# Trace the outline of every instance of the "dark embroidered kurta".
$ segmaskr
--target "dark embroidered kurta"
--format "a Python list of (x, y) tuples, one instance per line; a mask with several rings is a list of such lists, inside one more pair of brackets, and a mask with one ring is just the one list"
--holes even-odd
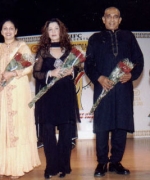
[(129, 81), (123, 84), (119, 82), (102, 100), (94, 114), (94, 131), (95, 133), (103, 130), (106, 131), (112, 130), (116, 128), (124, 129), (130, 132), (134, 132), (133, 107), (133, 88), (132, 81), (137, 79), (140, 75), (143, 69), (144, 62), (142, 53), (134, 35), (131, 32), (120, 30), (119, 29), (114, 32), (107, 30), (92, 35), (89, 40), (87, 50), (87, 58), (85, 64), (85, 71), (88, 77), (90, 78), (94, 85), (94, 103), (102, 90), (102, 86), (99, 84), (98, 80), (99, 76), (103, 75), (108, 77), (119, 61), (127, 58), (135, 64), (135, 66), (131, 73), (133, 78)]

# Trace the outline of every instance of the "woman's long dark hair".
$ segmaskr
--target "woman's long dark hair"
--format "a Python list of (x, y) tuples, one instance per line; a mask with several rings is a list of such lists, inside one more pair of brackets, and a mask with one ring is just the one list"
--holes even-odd
[(40, 50), (41, 48), (45, 50), (49, 50), (48, 49), (51, 45), (51, 41), (48, 34), (48, 28), (49, 24), (55, 22), (59, 25), (60, 31), (60, 45), (62, 49), (64, 48), (67, 50), (65, 51), (70, 51), (72, 47), (71, 42), (70, 44), (70, 40), (67, 29), (63, 23), (58, 19), (56, 18), (51, 19), (50, 21), (46, 21), (46, 22), (43, 28), (42, 29), (42, 34), (40, 38), (39, 46)]

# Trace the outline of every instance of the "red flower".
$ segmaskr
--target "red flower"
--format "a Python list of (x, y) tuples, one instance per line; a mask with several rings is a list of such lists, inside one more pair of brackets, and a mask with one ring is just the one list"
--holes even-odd
[(21, 63), (23, 67), (28, 67), (33, 64), (30, 63), (32, 62), (26, 61), (22, 61)]
[(120, 61), (118, 65), (121, 70), (125, 73), (129, 73), (132, 69), (126, 64), (124, 62)]
[(77, 58), (78, 56), (78, 58), (81, 63), (85, 61), (85, 56), (80, 52), (82, 51), (80, 51), (74, 47), (73, 49), (72, 47), (71, 53), (73, 53)]
[(21, 57), (22, 59), (22, 54), (18, 52), (17, 52), (14, 57), (14, 58), (16, 61), (20, 61)]
[(26, 67), (30, 67), (28, 66), (32, 65), (32, 63), (25, 59), (23, 57), (21, 53), (17, 52), (14, 57), (14, 59), (18, 62), (25, 68)]

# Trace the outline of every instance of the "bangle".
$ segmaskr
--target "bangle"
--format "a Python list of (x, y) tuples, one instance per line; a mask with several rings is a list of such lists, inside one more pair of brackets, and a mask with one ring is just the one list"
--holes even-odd
[(51, 72), (51, 70), (49, 70), (48, 73), (50, 77), (52, 77)]
[(45, 81), (46, 85), (48, 82), (48, 78), (51, 77), (51, 70), (49, 70), (46, 75), (46, 83)]

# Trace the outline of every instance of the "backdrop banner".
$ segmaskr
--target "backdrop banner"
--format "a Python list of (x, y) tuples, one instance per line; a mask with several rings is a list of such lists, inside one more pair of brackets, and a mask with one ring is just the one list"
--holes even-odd
[[(149, 76), (150, 64), (150, 32), (133, 32), (142, 50), (144, 57), (145, 64), (144, 65), (144, 70), (141, 76), (138, 80), (134, 81), (134, 113), (135, 129), (135, 133), (133, 134), (129, 134), (128, 137), (146, 137), (150, 136), (150, 117), (147, 116), (150, 114), (150, 80)], [(80, 112), (81, 123), (78, 124), (78, 131), (79, 139), (91, 139), (95, 137), (93, 133), (93, 116), (89, 114), (89, 112), (93, 104), (93, 85), (86, 75), (85, 75), (84, 71), (81, 71), (78, 75), (75, 82)], [(80, 45), (85, 52), (88, 42), (89, 37), (96, 32), (79, 32), (75, 33), (69, 33), (73, 45)], [(18, 37), (18, 39), (25, 41), (29, 46), (33, 54), (35, 54), (38, 48), (38, 43), (40, 36), (41, 35), (36, 35), (32, 36), (28, 36)], [(30, 86), (31, 84), (31, 90), (34, 97), (35, 89), (35, 82), (33, 77), (31, 77)]]

